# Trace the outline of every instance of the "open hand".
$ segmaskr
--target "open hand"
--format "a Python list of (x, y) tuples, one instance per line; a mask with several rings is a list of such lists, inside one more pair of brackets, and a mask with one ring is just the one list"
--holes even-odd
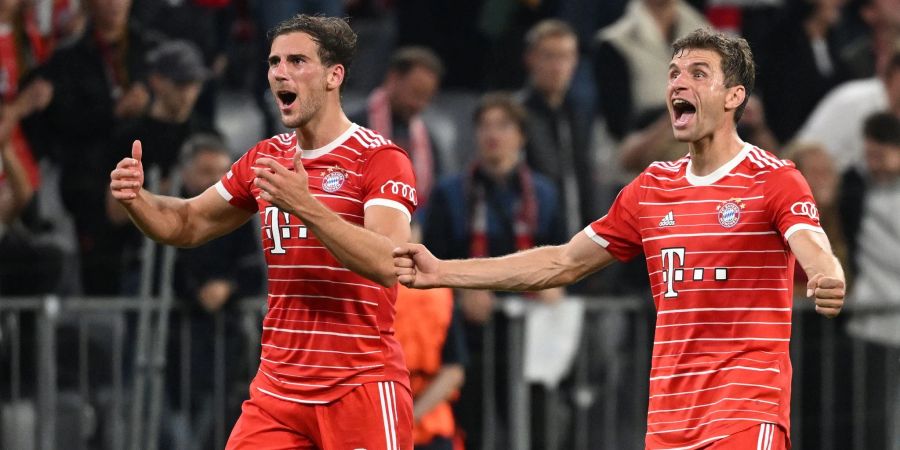
[(394, 258), (395, 273), (398, 277), (398, 281), (405, 286), (412, 288), (425, 289), (439, 286), (439, 277), (438, 270), (440, 260), (435, 257), (426, 247), (420, 244), (405, 244), (394, 249), (392, 253)]
[(113, 197), (121, 203), (128, 204), (137, 198), (139, 192), (141, 191), (144, 180), (144, 172), (141, 160), (142, 156), (142, 148), (140, 140), (135, 140), (132, 147), (132, 154), (130, 158), (123, 158), (117, 165), (110, 175), (111, 179), (110, 188)]
[(308, 183), (308, 175), (303, 166), (299, 150), (293, 158), (294, 171), (289, 170), (273, 159), (269, 158), (258, 158), (252, 169), (255, 175), (254, 184), (261, 189), (260, 197), (284, 211), (294, 213), (298, 210), (298, 206), (309, 196)]
[(837, 316), (841, 310), (844, 302), (845, 292), (845, 282), (837, 278), (828, 277), (820, 273), (810, 279), (807, 285), (807, 297), (813, 297), (816, 305), (816, 312), (830, 318)]

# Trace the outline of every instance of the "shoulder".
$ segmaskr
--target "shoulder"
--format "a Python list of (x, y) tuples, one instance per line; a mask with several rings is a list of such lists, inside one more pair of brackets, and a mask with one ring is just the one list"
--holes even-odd
[(358, 153), (361, 159), (365, 161), (369, 161), (376, 157), (383, 158), (396, 158), (409, 159), (407, 152), (379, 133), (363, 126), (358, 126), (348, 137), (344, 144), (345, 148), (352, 150)]
[(830, 108), (841, 108), (846, 105), (858, 102), (868, 98), (880, 97), (884, 95), (884, 87), (882, 82), (876, 78), (868, 78), (870, 79), (854, 80), (846, 82), (836, 87), (825, 96), (820, 103), (817, 109)]
[(683, 176), (686, 172), (687, 166), (690, 159), (689, 155), (687, 155), (675, 161), (656, 161), (650, 164), (638, 177), (639, 178), (647, 177), (656, 178), (660, 177), (669, 178), (675, 178)]
[(754, 146), (748, 150), (746, 157), (740, 166), (752, 175), (759, 175), (767, 179), (782, 177), (787, 176), (799, 175), (799, 172), (792, 161), (780, 158), (771, 152), (762, 149)]

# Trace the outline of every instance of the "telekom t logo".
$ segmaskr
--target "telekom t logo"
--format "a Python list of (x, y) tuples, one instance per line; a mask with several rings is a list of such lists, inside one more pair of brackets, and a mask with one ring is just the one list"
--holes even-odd
[(663, 280), (666, 284), (666, 291), (664, 295), (665, 298), (674, 298), (678, 296), (678, 292), (673, 289), (673, 285), (675, 281), (683, 281), (684, 277), (684, 269), (683, 271), (684, 262), (685, 248), (668, 248), (662, 250), (661, 257), (662, 262)]
[[(280, 211), (277, 207), (270, 206), (265, 209), (264, 214), (265, 228), (266, 236), (273, 240), (272, 254), (284, 254), (286, 251), (283, 245), (283, 241), (292, 237), (291, 234), (290, 213)], [(297, 238), (304, 239), (308, 236), (307, 227), (300, 225), (293, 225), (298, 228)]]

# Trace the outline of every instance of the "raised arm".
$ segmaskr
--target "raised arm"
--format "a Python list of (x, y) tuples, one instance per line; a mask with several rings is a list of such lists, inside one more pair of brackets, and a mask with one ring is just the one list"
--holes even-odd
[(384, 206), (371, 206), (365, 210), (364, 227), (360, 227), (344, 220), (313, 197), (308, 190), (308, 175), (303, 167), (299, 151), (294, 158), (294, 172), (290, 171), (271, 159), (261, 157), (253, 169), (257, 177), (255, 182), (262, 190), (261, 197), (285, 211), (302, 219), (304, 223), (344, 267), (384, 286), (392, 286), (397, 283), (390, 250), (410, 239), (409, 218), (399, 210)]
[(606, 266), (615, 259), (609, 252), (594, 242), (583, 232), (578, 232), (568, 243), (557, 246), (540, 247), (500, 257), (446, 261), (437, 259), (424, 246), (417, 244), (407, 244), (394, 249), (394, 265), (399, 282), (409, 287), (421, 289), (439, 287), (517, 291), (533, 291), (569, 285)]
[(833, 253), (827, 236), (823, 233), (807, 230), (801, 230), (792, 234), (788, 240), (789, 246), (809, 278), (806, 296), (814, 298), (817, 312), (831, 318), (838, 315), (843, 305), (846, 288), (843, 270), (839, 262)]
[(144, 234), (161, 243), (182, 247), (193, 247), (230, 232), (248, 220), (253, 213), (231, 205), (211, 187), (197, 197), (186, 199), (157, 195), (143, 189), (144, 173), (141, 161), (142, 151), (140, 141), (134, 141), (132, 149), (132, 157), (122, 159), (111, 173), (110, 189), (113, 197), (122, 204), (135, 224)]

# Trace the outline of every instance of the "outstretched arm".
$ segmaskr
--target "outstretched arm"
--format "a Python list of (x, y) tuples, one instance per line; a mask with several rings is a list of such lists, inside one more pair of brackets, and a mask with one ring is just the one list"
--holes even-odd
[(840, 264), (834, 255), (826, 234), (807, 230), (800, 230), (791, 235), (788, 241), (790, 247), (809, 279), (806, 296), (814, 298), (817, 312), (830, 318), (837, 316), (843, 306), (846, 288), (844, 274)]
[(313, 197), (308, 190), (308, 176), (302, 164), (300, 152), (294, 158), (294, 172), (290, 171), (270, 158), (260, 158), (253, 170), (257, 176), (255, 183), (262, 190), (261, 197), (287, 212), (300, 218), (303, 222), (343, 266), (381, 285), (390, 287), (397, 283), (391, 257), (391, 249), (409, 240), (411, 232), (408, 219), (401, 211), (385, 206), (371, 206), (364, 211), (364, 227), (360, 227), (344, 220)]
[(614, 258), (609, 252), (595, 243), (584, 232), (578, 232), (568, 243), (557, 246), (540, 247), (500, 257), (490, 258), (442, 261), (436, 258), (423, 245), (409, 243), (394, 250), (394, 264), (399, 281), (409, 287), (422, 289), (436, 287), (442, 287), (518, 291), (540, 290), (568, 285), (611, 263)]
[(140, 141), (134, 141), (132, 149), (132, 157), (122, 159), (111, 173), (110, 189), (113, 197), (125, 207), (131, 219), (145, 234), (158, 242), (181, 247), (193, 247), (230, 232), (248, 220), (253, 213), (231, 205), (216, 192), (214, 188), (210, 188), (198, 196), (190, 199), (183, 199), (153, 194), (143, 189), (144, 173), (141, 161), (142, 149)]

